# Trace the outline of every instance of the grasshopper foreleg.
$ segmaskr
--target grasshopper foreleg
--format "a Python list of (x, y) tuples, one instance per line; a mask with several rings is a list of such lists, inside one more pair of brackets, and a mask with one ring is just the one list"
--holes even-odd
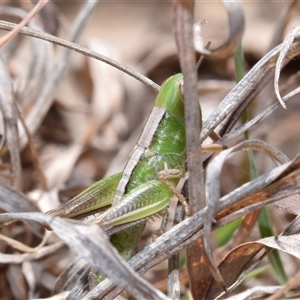
[(183, 206), (186, 214), (188, 216), (190, 216), (190, 210), (188, 204), (185, 199), (184, 197), (169, 180), (172, 179), (177, 179), (182, 177), (183, 176), (183, 172), (181, 170), (175, 169), (170, 169), (162, 171), (161, 170), (158, 174), (158, 177), (160, 181), (164, 183), (173, 193), (176, 196)]

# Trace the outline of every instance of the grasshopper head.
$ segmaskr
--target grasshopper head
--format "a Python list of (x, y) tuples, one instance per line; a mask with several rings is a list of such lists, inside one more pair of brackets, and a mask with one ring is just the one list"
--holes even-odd
[(181, 73), (179, 73), (167, 79), (162, 85), (160, 91), (157, 96), (155, 104), (156, 106), (165, 110), (170, 114), (178, 118), (184, 122), (184, 103), (182, 91), (183, 83), (183, 77)]

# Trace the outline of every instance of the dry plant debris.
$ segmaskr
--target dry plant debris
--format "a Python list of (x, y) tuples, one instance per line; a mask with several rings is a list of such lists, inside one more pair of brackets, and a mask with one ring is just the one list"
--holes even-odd
[[(225, 1), (196, 3), (178, 0), (173, 3), (167, 1), (155, 2), (135, 1), (129, 4), (125, 1), (101, 3), (96, 1), (76, 2), (8, 2), (0, 6), (1, 51), (0, 68), (0, 142), (1, 146), (0, 177), (0, 299), (128, 299), (132, 296), (137, 299), (268, 299), (296, 298), (299, 294), (299, 258), (300, 168), (299, 77), (300, 31), (298, 1), (270, 3), (232, 2)], [(153, 242), (151, 236), (161, 221), (157, 218), (149, 222), (133, 257), (126, 263), (113, 249), (108, 237), (132, 224), (114, 228), (102, 228), (90, 222), (93, 216), (76, 221), (44, 214), (64, 203), (98, 180), (122, 170), (136, 142), (159, 87), (158, 83), (178, 72), (183, 72), (187, 122), (187, 162), (189, 177), (183, 188), (189, 199), (192, 215), (184, 220), (182, 207), (172, 200), (169, 210), (170, 216), (166, 232)], [(246, 75), (236, 84), (234, 55), (243, 38)], [(214, 154), (199, 151), (201, 146), (212, 142), (227, 146), (224, 151)], [(91, 268), (109, 277), (97, 286), (88, 286)], [(272, 269), (267, 258), (275, 250), (279, 251), (284, 270)], [(261, 218), (269, 219), (273, 232), (268, 236), (259, 234)], [(257, 175), (250, 177), (245, 152), (251, 151)], [(203, 64), (196, 70), (195, 50), (205, 54)], [(196, 113), (200, 95), (203, 123), (202, 128), (198, 127), (200, 117)], [(247, 122), (242, 122), (240, 116), (247, 108), (248, 114)], [(240, 223), (233, 231), (228, 224), (238, 219)], [(227, 242), (221, 243), (221, 235), (229, 236)], [(210, 48), (205, 48), (207, 40), (213, 41)], [(199, 24), (193, 33), (193, 23)], [(15, 30), (14, 37), (6, 33)]]

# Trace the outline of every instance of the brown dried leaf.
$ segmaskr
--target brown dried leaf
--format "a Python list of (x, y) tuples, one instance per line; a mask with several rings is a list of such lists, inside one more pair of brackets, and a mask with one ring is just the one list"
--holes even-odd
[[(269, 204), (276, 199), (279, 200), (291, 195), (296, 194), (299, 188), (300, 174), (299, 164), (300, 162), (300, 157), (298, 156), (292, 162), (279, 167), (268, 173), (259, 177), (251, 182), (254, 188), (256, 181), (260, 186), (260, 188), (256, 187), (257, 192), (254, 192), (240, 200), (231, 204), (230, 206), (228, 202), (228, 207), (216, 215), (215, 218), (218, 219), (230, 214), (245, 207), (253, 210), (262, 203)], [(243, 185), (246, 187), (248, 184)]]
[[(76, 138), (76, 141), (73, 145), (53, 156), (53, 160), (49, 162), (45, 173), (49, 189), (60, 185), (68, 180), (76, 162), (84, 149), (86, 147), (90, 144), (91, 139), (95, 136), (97, 129), (101, 129), (114, 115), (121, 108), (123, 96), (123, 90), (120, 78), (122, 74), (116, 70), (101, 62), (90, 59), (89, 61), (89, 65), (93, 82), (92, 109), (92, 116), (88, 116), (86, 123), (80, 125), (87, 128), (78, 136), (75, 131), (73, 134)], [(89, 42), (91, 49), (95, 48), (100, 49), (100, 52), (112, 54), (113, 50), (107, 45), (102, 44), (98, 41), (94, 40)], [(65, 168), (61, 168), (62, 164)]]
[[(265, 247), (258, 243), (250, 242), (239, 246), (233, 249), (224, 259), (218, 267), (219, 271), (222, 275), (225, 281), (227, 287), (229, 287), (236, 282), (237, 279), (245, 269), (249, 266), (249, 262)], [(213, 280), (206, 295), (206, 299), (213, 299), (222, 292), (222, 290), (217, 282)]]
[[(31, 133), (35, 133), (39, 127), (46, 114), (51, 106), (53, 102), (53, 96), (56, 91), (61, 79), (67, 71), (67, 67), (70, 62), (73, 52), (68, 49), (64, 49), (59, 58), (57, 62), (52, 68), (49, 73), (37, 100), (34, 106), (26, 118), (26, 123), (28, 128)], [(94, 9), (98, 2), (86, 2), (81, 9), (80, 13), (74, 23), (69, 38), (72, 41), (77, 41), (82, 33), (84, 28)], [(22, 150), (27, 144), (27, 136), (21, 133), (21, 140), (20, 142)], [(25, 29), (24, 29), (19, 32), (21, 32)]]
[(252, 231), (257, 220), (261, 210), (258, 210), (253, 212), (246, 215), (243, 219), (241, 224), (238, 229), (234, 234), (231, 240), (223, 247), (216, 250), (214, 254), (214, 259), (216, 263), (216, 265), (218, 265), (225, 255), (231, 250), (241, 244), (247, 241)]
[(270, 206), (283, 211), (296, 215), (300, 215), (300, 195), (295, 195), (287, 197), (284, 199), (271, 204)]
[(48, 188), (51, 189), (60, 185), (68, 180), (76, 162), (79, 156), (82, 152), (83, 145), (79, 144), (74, 144), (66, 149), (61, 149), (61, 147), (56, 149), (52, 149), (56, 155), (54, 155), (46, 168), (44, 172), (46, 179)]
[[(93, 83), (92, 110), (93, 117), (95, 118), (96, 128), (101, 129), (102, 127), (120, 109), (123, 104), (124, 92), (122, 81), (123, 74), (114, 68), (112, 68), (108, 65), (90, 58), (89, 57), (88, 61)], [(88, 44), (90, 49), (109, 56), (119, 59), (119, 54), (116, 48), (108, 44), (96, 39), (91, 39)]]
[[(228, 287), (231, 286), (230, 290), (232, 290), (249, 272), (270, 250), (266, 249), (259, 257), (255, 258), (259, 253), (266, 246), (270, 248), (280, 250), (296, 257), (300, 259), (300, 251), (299, 247), (300, 235), (300, 219), (298, 216), (280, 236), (274, 236), (261, 239), (257, 241), (245, 243), (238, 246), (228, 253), (218, 267), (225, 280)], [(213, 299), (222, 292), (217, 282), (213, 280), (207, 293), (206, 299)]]

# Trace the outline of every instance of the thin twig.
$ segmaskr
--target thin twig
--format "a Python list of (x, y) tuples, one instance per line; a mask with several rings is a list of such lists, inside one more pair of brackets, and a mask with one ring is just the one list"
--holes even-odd
[(1, 47), (7, 43), (10, 40), (17, 35), (20, 31), (34, 16), (36, 14), (48, 3), (48, 0), (39, 0), (39, 1), (33, 8), (19, 24), (10, 32), (4, 36), (0, 39), (0, 47)]
[[(47, 33), (32, 29), (27, 27), (23, 27), (20, 31), (20, 33), (47, 41), (73, 50), (84, 55), (88, 56), (106, 63), (120, 70), (151, 88), (157, 93), (161, 87), (149, 79), (145, 76), (133, 70), (106, 56), (100, 54), (87, 48), (81, 46), (75, 43), (70, 42)], [(2, 21), (0, 21), (0, 29), (9, 31), (14, 29), (17, 25), (13, 23)]]

